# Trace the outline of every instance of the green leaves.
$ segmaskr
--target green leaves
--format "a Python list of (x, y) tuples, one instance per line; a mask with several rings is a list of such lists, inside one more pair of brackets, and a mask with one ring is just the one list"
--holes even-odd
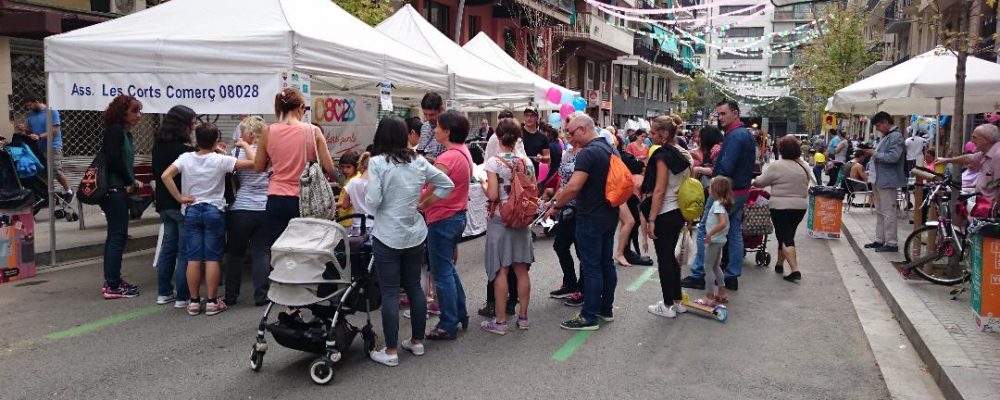
[(336, 4), (349, 13), (360, 19), (369, 25), (374, 26), (386, 19), (393, 11), (388, 1), (358, 0), (331, 0)]

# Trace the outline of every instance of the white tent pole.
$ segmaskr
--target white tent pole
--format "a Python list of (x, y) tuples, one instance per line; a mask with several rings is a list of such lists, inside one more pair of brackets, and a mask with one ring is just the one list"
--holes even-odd
[(462, 24), (464, 15), (465, 0), (460, 0), (459, 3), (457, 17), (455, 35), (455, 40), (454, 38), (455, 43), (461, 45), (460, 40), (462, 28)]
[(49, 226), (50, 265), (56, 265), (56, 248), (55, 209), (55, 200), (53, 180), (54, 176), (53, 164), (55, 135), (52, 134), (53, 120), (52, 108), (46, 105), (46, 133), (48, 138), (46, 141), (46, 151), (47, 155), (46, 166), (48, 198)]

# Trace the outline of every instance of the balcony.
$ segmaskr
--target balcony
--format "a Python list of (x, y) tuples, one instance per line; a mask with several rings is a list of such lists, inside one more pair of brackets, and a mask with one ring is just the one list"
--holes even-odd
[(910, 0), (898, 0), (889, 4), (884, 11), (884, 22), (886, 29), (886, 33), (891, 34), (901, 34), (909, 31), (912, 18), (907, 14), (906, 10), (910, 5)]
[(798, 54), (790, 53), (777, 53), (772, 55), (769, 61), (769, 67), (787, 67), (792, 65), (798, 60), (799, 56)]
[(633, 34), (621, 28), (614, 26), (607, 22), (601, 17), (590, 14), (582, 13), (577, 14), (576, 23), (573, 25), (560, 26), (555, 29), (562, 35), (567, 42), (583, 42), (595, 44), (611, 49), (618, 54), (632, 54), (633, 50)]
[(493, 18), (511, 18), (521, 15), (519, 9), (522, 8), (527, 10), (540, 12), (552, 18), (554, 23), (561, 24), (568, 24), (574, 8), (574, 0), (466, 0), (466, 5), (471, 6), (493, 4)]

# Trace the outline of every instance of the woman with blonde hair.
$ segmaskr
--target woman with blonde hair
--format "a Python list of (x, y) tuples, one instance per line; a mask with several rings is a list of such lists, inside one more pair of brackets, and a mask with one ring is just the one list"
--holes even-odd
[[(225, 263), (225, 291), (224, 300), (227, 305), (236, 305), (239, 296), (242, 278), (242, 268), (245, 253), (249, 247), (251, 258), (251, 264), (254, 289), (254, 305), (259, 306), (267, 304), (267, 292), (269, 287), (270, 257), (270, 231), (267, 224), (266, 206), (268, 198), (269, 174), (265, 172), (256, 172), (249, 170), (238, 170), (236, 176), (239, 186), (235, 198), (227, 214), (228, 239), (227, 244), (227, 257)], [(247, 142), (256, 153), (259, 135), (267, 126), (263, 118), (259, 116), (249, 116), (240, 122), (241, 141)], [(247, 160), (247, 153), (238, 147), (233, 150), (232, 155), (240, 160)]]
[[(371, 153), (365, 152), (359, 158), (357, 165), (357, 175), (347, 183), (342, 194), (338, 208), (343, 210), (352, 209), (355, 214), (365, 214), (369, 220), (364, 224), (368, 234), (372, 230), (374, 213), (370, 209), (364, 201), (369, 179), (368, 170)], [(362, 235), (361, 229), (362, 223), (361, 218), (353, 218), (351, 228), (352, 235)]]

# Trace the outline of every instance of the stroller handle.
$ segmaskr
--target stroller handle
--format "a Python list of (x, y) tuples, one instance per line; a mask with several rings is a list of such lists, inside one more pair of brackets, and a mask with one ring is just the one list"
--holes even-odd
[(364, 232), (367, 230), (367, 222), (369, 218), (374, 219), (374, 216), (362, 213), (354, 213), (350, 214), (346, 214), (335, 218), (335, 222), (339, 223), (349, 219), (357, 218), (361, 219), (361, 231)]

